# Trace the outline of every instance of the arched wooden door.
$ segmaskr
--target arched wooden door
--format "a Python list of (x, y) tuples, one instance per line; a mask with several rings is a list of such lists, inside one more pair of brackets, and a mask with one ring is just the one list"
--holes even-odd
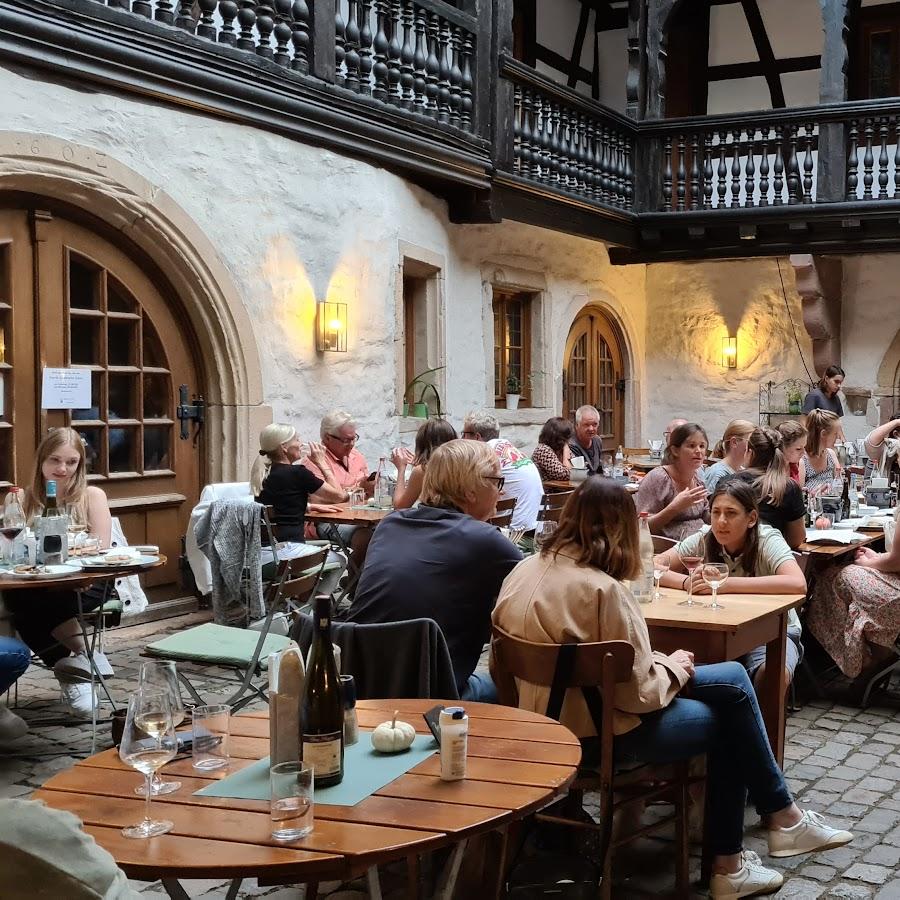
[[(162, 601), (177, 596), (179, 544), (202, 484), (202, 447), (179, 439), (175, 408), (180, 383), (202, 392), (202, 373), (189, 328), (148, 272), (116, 245), (83, 225), (40, 210), (0, 209), (0, 326), (5, 355), (2, 363), (4, 408), (0, 429), (0, 484), (29, 483), (36, 445), (49, 427), (71, 425), (85, 438), (90, 481), (103, 489), (131, 544), (155, 543), (169, 559), (168, 565), (143, 577), (151, 601)], [(85, 368), (91, 371), (91, 406), (80, 410), (41, 410), (41, 371), (44, 366)]]
[(622, 349), (613, 324), (599, 310), (588, 308), (580, 313), (570, 329), (565, 351), (564, 388), (564, 416), (573, 416), (576, 409), (585, 404), (595, 405), (600, 415), (600, 434), (605, 449), (613, 450), (624, 443), (624, 370)]

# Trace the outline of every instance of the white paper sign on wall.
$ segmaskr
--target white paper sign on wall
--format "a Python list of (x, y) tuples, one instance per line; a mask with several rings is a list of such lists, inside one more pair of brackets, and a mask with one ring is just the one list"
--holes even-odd
[(53, 368), (45, 367), (43, 371), (42, 384), (42, 409), (88, 409), (91, 405), (91, 373), (89, 369), (66, 368)]

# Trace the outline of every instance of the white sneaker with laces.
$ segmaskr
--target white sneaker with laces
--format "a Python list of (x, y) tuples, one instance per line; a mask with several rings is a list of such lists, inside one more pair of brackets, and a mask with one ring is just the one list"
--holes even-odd
[(811, 810), (805, 810), (799, 823), (789, 828), (773, 828), (768, 831), (768, 841), (769, 855), (778, 858), (790, 857), (810, 852), (835, 848), (850, 843), (854, 837), (851, 832), (833, 828), (827, 825), (823, 816)]
[[(70, 678), (76, 678), (90, 680), (91, 676), (91, 667), (88, 655), (83, 651), (58, 660), (54, 666), (54, 672), (58, 675), (62, 675)], [(105, 678), (113, 676), (114, 671), (105, 654), (100, 651), (94, 651), (93, 658), (98, 672)]]
[(773, 893), (783, 885), (783, 876), (778, 872), (763, 866), (759, 856), (754, 851), (744, 850), (741, 856), (741, 868), (734, 874), (713, 874), (710, 883), (710, 896), (719, 900), (735, 900), (739, 898), (756, 896)]
[(84, 718), (91, 718), (94, 710), (94, 697), (91, 683), (82, 681), (70, 682), (59, 680), (62, 702), (67, 706), (72, 715)]
[(0, 705), (0, 743), (10, 742), (22, 737), (28, 732), (29, 728), (27, 722), (10, 710), (4, 705)]

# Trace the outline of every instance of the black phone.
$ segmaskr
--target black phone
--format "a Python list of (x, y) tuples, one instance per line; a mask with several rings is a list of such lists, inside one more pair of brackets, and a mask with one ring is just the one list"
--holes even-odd
[(439, 717), (444, 708), (442, 705), (436, 705), (425, 713), (423, 716), (438, 745), (441, 743), (440, 734), (440, 724)]
[(366, 481), (369, 482), (374, 482), (375, 478), (376, 478), (377, 472), (373, 471), (367, 476)]
[(177, 745), (177, 753), (191, 753), (193, 746), (193, 738), (191, 733), (176, 733)]

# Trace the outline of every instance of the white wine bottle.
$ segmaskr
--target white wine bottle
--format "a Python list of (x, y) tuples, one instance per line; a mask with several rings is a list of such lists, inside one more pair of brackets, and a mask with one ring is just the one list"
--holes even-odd
[(330, 599), (327, 595), (316, 598), (315, 617), (316, 630), (307, 661), (306, 674), (301, 711), (301, 759), (313, 768), (315, 785), (320, 788), (338, 784), (343, 780), (344, 750), (344, 716), (341, 686), (330, 636)]

